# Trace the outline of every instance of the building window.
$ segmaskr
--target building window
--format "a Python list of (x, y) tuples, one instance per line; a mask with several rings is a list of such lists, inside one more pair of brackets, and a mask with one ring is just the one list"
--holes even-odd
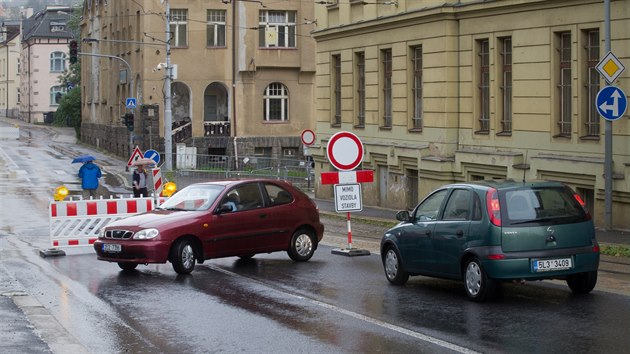
[(570, 137), (571, 131), (571, 93), (572, 89), (571, 84), (571, 35), (569, 32), (557, 33), (558, 45), (558, 80), (559, 113), (558, 118), (558, 136), (566, 137)]
[(285, 158), (294, 158), (298, 156), (298, 148), (293, 148), (283, 147), (282, 150), (282, 157)]
[(365, 114), (366, 94), (365, 71), (365, 54), (362, 52), (356, 54), (356, 64), (357, 86), (357, 127), (365, 127)]
[(599, 61), (600, 53), (600, 41), (599, 30), (589, 30), (585, 32), (586, 42), (585, 48), (586, 52), (586, 58), (587, 82), (585, 86), (587, 91), (586, 111), (588, 112), (585, 123), (586, 127), (586, 136), (599, 137), (600, 133), (600, 117), (596, 105), (596, 97), (600, 87), (600, 76), (596, 68)]
[(500, 39), (501, 53), (501, 92), (502, 104), (501, 133), (511, 133), (512, 129), (512, 44), (511, 37), (508, 37)]
[(277, 83), (271, 83), (265, 90), (263, 101), (264, 101), (264, 121), (288, 121), (288, 111), (289, 98), (287, 89), (283, 84), (275, 82)]
[(296, 11), (260, 11), (259, 16), (259, 37), (260, 47), (294, 48), (296, 47)]
[(187, 9), (172, 9), (171, 12), (169, 30), (171, 34), (171, 45), (174, 47), (183, 47), (187, 46)]
[(64, 32), (66, 28), (66, 22), (59, 22), (51, 21), (50, 24), (50, 32)]
[(423, 127), (423, 119), (422, 112), (423, 114), (422, 100), (423, 96), (422, 87), (422, 74), (423, 76), (422, 68), (423, 64), (422, 57), (422, 46), (412, 48), (411, 64), (413, 68), (413, 81), (412, 92), (413, 106), (411, 128), (415, 130), (421, 130)]
[(60, 102), (64, 91), (62, 86), (52, 86), (50, 90), (50, 105), (59, 105)]
[(65, 71), (66, 67), (66, 54), (63, 52), (52, 52), (50, 55), (50, 72), (61, 72)]
[(207, 10), (207, 47), (226, 47), (226, 10)]
[(392, 127), (392, 49), (386, 49), (381, 52), (382, 56), (383, 89), (383, 127)]
[(479, 84), (478, 88), (479, 106), (479, 121), (478, 132), (488, 133), (490, 128), (489, 126), (490, 106), (490, 83), (489, 60), (489, 39), (484, 39), (477, 42), (478, 58), (479, 56), (478, 64)]
[(255, 156), (266, 157), (272, 157), (272, 147), (255, 147), (254, 150), (254, 154)]
[(333, 87), (334, 87), (333, 97), (334, 107), (334, 118), (333, 125), (341, 125), (341, 55), (333, 55), (332, 58)]

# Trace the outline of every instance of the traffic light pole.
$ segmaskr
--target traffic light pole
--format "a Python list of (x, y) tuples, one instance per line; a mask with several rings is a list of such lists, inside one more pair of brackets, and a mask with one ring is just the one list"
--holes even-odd
[(164, 135), (165, 153), (164, 168), (167, 172), (172, 170), (172, 108), (171, 85), (172, 70), (170, 54), (171, 55), (170, 41), (172, 36), (169, 29), (171, 16), (170, 11), (170, 4), (169, 0), (165, 0), (166, 28), (165, 40), (166, 48), (165, 88), (164, 89)]

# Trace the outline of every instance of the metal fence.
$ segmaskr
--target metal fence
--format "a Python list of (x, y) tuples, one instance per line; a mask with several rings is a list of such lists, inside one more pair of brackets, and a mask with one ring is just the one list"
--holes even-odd
[(307, 191), (312, 191), (314, 187), (314, 178), (312, 162), (304, 159), (284, 159), (255, 156), (234, 156), (218, 155), (184, 154), (173, 154), (173, 174), (166, 179), (174, 181), (181, 188), (190, 184), (199, 182), (231, 178), (241, 179), (246, 178), (258, 178), (281, 179), (289, 181), (298, 188)]

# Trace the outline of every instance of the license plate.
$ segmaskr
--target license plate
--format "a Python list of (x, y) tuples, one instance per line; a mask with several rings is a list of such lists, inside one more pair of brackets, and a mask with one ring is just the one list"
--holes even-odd
[(103, 244), (103, 252), (116, 253), (121, 252), (122, 248), (120, 244)]
[(561, 258), (559, 259), (536, 259), (532, 260), (532, 268), (534, 272), (542, 272), (568, 269), (572, 268), (572, 258)]

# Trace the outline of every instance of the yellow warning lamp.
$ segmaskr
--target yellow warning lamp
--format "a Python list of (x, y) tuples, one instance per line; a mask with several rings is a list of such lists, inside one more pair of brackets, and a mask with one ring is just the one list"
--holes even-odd
[(167, 182), (164, 186), (163, 188), (162, 195), (166, 197), (169, 197), (177, 191), (177, 187), (175, 183), (173, 182)]
[(56, 188), (54, 194), (54, 200), (57, 201), (62, 201), (68, 196), (69, 192), (68, 188), (63, 185)]

